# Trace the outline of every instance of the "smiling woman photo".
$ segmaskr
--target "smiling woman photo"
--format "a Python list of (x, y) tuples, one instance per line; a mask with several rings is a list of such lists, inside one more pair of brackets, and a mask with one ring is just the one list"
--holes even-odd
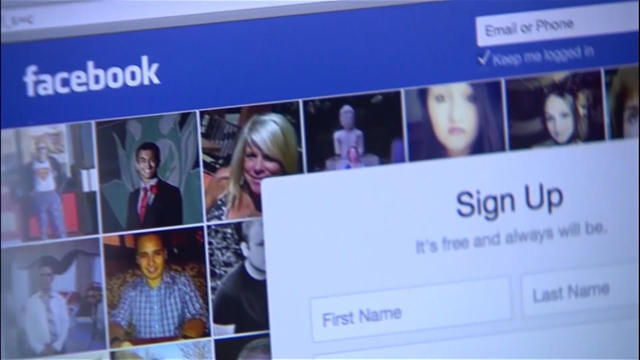
[(237, 219), (257, 216), (261, 215), (262, 210), (260, 198), (262, 180), (272, 176), (297, 173), (298, 169), (297, 137), (293, 127), (284, 116), (276, 113), (266, 113), (253, 116), (241, 130), (232, 157), (229, 169), (221, 169), (228, 177), (228, 184), (226, 189), (216, 200), (206, 216), (208, 221)]
[[(503, 127), (501, 112), (500, 90), (499, 83), (468, 83), (464, 82), (432, 86), (414, 91), (415, 97), (408, 91), (408, 108), (417, 103), (419, 107), (418, 115), (421, 121), (415, 121), (409, 123), (411, 160), (427, 159), (445, 157), (453, 157), (504, 150)], [(407, 109), (407, 113), (411, 113), (411, 109)]]

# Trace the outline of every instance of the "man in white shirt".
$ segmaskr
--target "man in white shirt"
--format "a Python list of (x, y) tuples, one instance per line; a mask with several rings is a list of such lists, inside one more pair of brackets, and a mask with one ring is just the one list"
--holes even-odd
[(62, 204), (59, 192), (62, 190), (66, 177), (60, 164), (54, 157), (50, 156), (46, 143), (43, 141), (36, 142), (36, 155), (34, 160), (28, 164), (27, 180), (34, 204), (34, 210), (39, 219), (40, 231), (40, 235), (42, 239), (48, 239), (49, 235), (49, 220), (51, 220), (51, 226), (54, 238), (60, 238), (67, 237)]
[(44, 356), (64, 353), (64, 345), (69, 331), (70, 323), (70, 319), (66, 300), (58, 293), (52, 290), (52, 285), (54, 274), (53, 270), (55, 266), (49, 260), (56, 260), (49, 257), (43, 257), (39, 264), (39, 284), (40, 290), (31, 296), (27, 301), (25, 315), (25, 330), (27, 337), (28, 344), (35, 355), (40, 356)]

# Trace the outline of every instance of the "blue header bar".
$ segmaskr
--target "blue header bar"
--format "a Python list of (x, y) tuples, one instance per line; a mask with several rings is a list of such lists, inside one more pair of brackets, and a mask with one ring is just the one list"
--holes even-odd
[[(427, 3), (174, 28), (1, 45), (2, 128), (133, 116), (322, 96), (418, 86), (437, 83), (513, 76), (570, 69), (591, 68), (638, 62), (638, 32), (480, 48), (476, 44), (475, 17), (568, 6), (564, 1), (521, 2), (473, 1)], [(539, 51), (543, 61), (525, 63), (521, 55)], [(596, 3), (591, 1), (571, 2), (575, 6)]]

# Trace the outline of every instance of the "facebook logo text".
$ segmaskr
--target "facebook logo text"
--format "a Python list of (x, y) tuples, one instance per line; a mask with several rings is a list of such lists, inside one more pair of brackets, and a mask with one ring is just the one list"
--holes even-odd
[(159, 63), (149, 63), (148, 56), (144, 55), (140, 59), (140, 65), (129, 65), (124, 68), (114, 66), (105, 70), (96, 66), (93, 61), (86, 61), (86, 70), (77, 70), (70, 72), (58, 72), (54, 74), (38, 73), (38, 65), (30, 65), (26, 67), (23, 79), (26, 87), (26, 93), (28, 97), (47, 96), (58, 94), (68, 94), (72, 92), (101, 91), (106, 87), (117, 89), (124, 86), (133, 87), (161, 84), (157, 74)]

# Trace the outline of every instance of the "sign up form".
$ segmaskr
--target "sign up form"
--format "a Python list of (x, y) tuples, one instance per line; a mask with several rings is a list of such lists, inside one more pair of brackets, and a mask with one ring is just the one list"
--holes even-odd
[(264, 184), (265, 234), (273, 357), (456, 357), (581, 357), (585, 356), (636, 357), (638, 328), (638, 140), (634, 139), (595, 144), (512, 152), (318, 174), (270, 179)]

